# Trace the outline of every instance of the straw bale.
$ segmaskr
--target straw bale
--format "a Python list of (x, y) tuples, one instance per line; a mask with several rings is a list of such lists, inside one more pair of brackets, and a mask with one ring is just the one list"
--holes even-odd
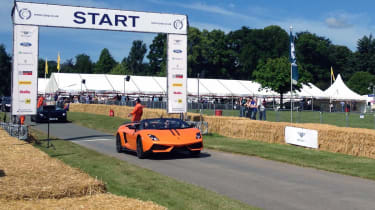
[(116, 209), (144, 210), (162, 210), (167, 209), (154, 203), (149, 201), (146, 202), (135, 199), (125, 197), (121, 197), (107, 193), (105, 194), (98, 194), (90, 196), (86, 196), (75, 198), (51, 199), (47, 199), (24, 201), (25, 200), (17, 201), (10, 201), (0, 200), (0, 209), (40, 209), (44, 210), (63, 209), (111, 209), (118, 210)]
[(77, 169), (71, 167), (56, 159), (53, 159), (43, 152), (29, 144), (9, 136), (2, 128), (0, 131), (0, 170), (4, 171), (0, 179), (0, 199), (28, 199), (51, 198), (73, 197), (75, 196), (92, 195), (98, 193), (105, 192), (105, 185), (100, 181), (91, 177)]
[[(203, 120), (209, 123), (209, 132), (218, 134), (229, 137), (255, 140), (264, 142), (285, 144), (284, 136), (285, 126), (291, 126), (317, 130), (318, 132), (318, 137), (319, 149), (332, 152), (337, 152), (351, 155), (375, 158), (375, 131), (370, 129), (355, 128), (339, 127), (331, 125), (319, 124), (294, 124), (283, 122), (279, 122), (257, 121), (246, 118), (221, 116), (211, 116), (203, 115)], [(84, 112), (108, 115), (109, 109), (114, 109), (118, 113), (126, 113), (126, 115), (117, 115), (128, 119), (127, 114), (134, 108), (123, 106), (93, 105), (79, 104), (73, 104), (71, 111)], [(145, 108), (143, 118), (166, 117), (178, 117), (178, 115), (167, 115), (165, 110)], [(199, 114), (191, 113), (187, 113), (193, 121), (199, 121)]]

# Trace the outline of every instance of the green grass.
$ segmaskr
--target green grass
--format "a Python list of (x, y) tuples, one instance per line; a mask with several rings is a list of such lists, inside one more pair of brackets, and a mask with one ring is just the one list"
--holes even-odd
[[(375, 129), (375, 117), (374, 113), (369, 113), (365, 114), (363, 119), (360, 118), (360, 113), (356, 113), (352, 112), (348, 113), (348, 125), (346, 119), (346, 113), (340, 112), (320, 112), (305, 111), (301, 112), (293, 112), (293, 123), (316, 123), (329, 124), (344, 127), (364, 128)], [(290, 122), (291, 115), (290, 111), (279, 111), (267, 110), (267, 121), (280, 122)], [(239, 116), (239, 110), (223, 110), (223, 116)], [(211, 115), (215, 115), (214, 110), (206, 110), (202, 110), (202, 114)], [(194, 113), (199, 113), (199, 110), (188, 110)], [(259, 113), (257, 113), (257, 119), (259, 119)]]
[[(349, 175), (361, 177), (375, 180), (375, 159), (358, 157), (336, 153), (327, 152), (288, 145), (274, 144), (248, 140), (243, 140), (219, 136), (219, 135), (212, 134), (204, 136), (204, 144), (206, 148), (252, 156), (258, 156), (267, 159), (290, 163), (293, 164), (306, 167), (310, 167)], [(100, 115), (72, 112), (68, 114), (69, 120), (83, 126), (101, 130), (107, 133), (113, 133), (116, 131), (117, 127), (123, 120)], [(87, 121), (80, 119), (93, 119), (88, 124)]]
[[(37, 147), (52, 157), (58, 158), (67, 164), (80, 169), (93, 177), (96, 177), (106, 183), (108, 191), (114, 194), (140, 199), (145, 201), (149, 200), (171, 209), (251, 209), (257, 209), (239, 201), (233, 200), (226, 197), (200, 187), (182, 182), (166, 176), (161, 175), (153, 171), (136, 166), (112, 157), (107, 156), (68, 141), (55, 139), (51, 141), (56, 149), (46, 148), (47, 143), (43, 141), (41, 144), (33, 144)], [(37, 139), (44, 139), (47, 137), (43, 133), (33, 130), (33, 136)], [(115, 118), (110, 119), (117, 120)]]

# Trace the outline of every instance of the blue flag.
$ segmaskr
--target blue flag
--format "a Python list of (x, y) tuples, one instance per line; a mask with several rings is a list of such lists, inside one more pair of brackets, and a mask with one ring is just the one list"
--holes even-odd
[(297, 84), (298, 78), (298, 67), (296, 63), (296, 58), (294, 42), (294, 37), (292, 33), (292, 31), (290, 31), (290, 59), (292, 71), (292, 76), (291, 74), (293, 84)]

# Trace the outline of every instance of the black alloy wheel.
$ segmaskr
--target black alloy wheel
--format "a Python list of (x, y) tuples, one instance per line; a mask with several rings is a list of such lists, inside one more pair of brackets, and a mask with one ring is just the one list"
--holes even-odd
[(116, 149), (118, 153), (124, 152), (123, 151), (123, 149), (121, 145), (121, 140), (119, 134), (117, 134), (116, 137)]
[(138, 136), (137, 139), (137, 147), (136, 152), (137, 150), (137, 156), (139, 159), (143, 159), (145, 156), (145, 154), (143, 150), (142, 141), (140, 136)]

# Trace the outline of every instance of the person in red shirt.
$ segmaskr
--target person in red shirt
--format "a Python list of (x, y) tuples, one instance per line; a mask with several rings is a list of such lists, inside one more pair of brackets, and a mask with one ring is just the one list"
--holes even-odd
[(38, 109), (43, 106), (44, 101), (44, 97), (42, 96), (40, 96), (37, 103), (37, 109)]
[(136, 104), (133, 110), (128, 116), (128, 117), (132, 116), (131, 122), (139, 122), (141, 119), (143, 112), (143, 107), (140, 102), (140, 99), (138, 98), (137, 97)]

